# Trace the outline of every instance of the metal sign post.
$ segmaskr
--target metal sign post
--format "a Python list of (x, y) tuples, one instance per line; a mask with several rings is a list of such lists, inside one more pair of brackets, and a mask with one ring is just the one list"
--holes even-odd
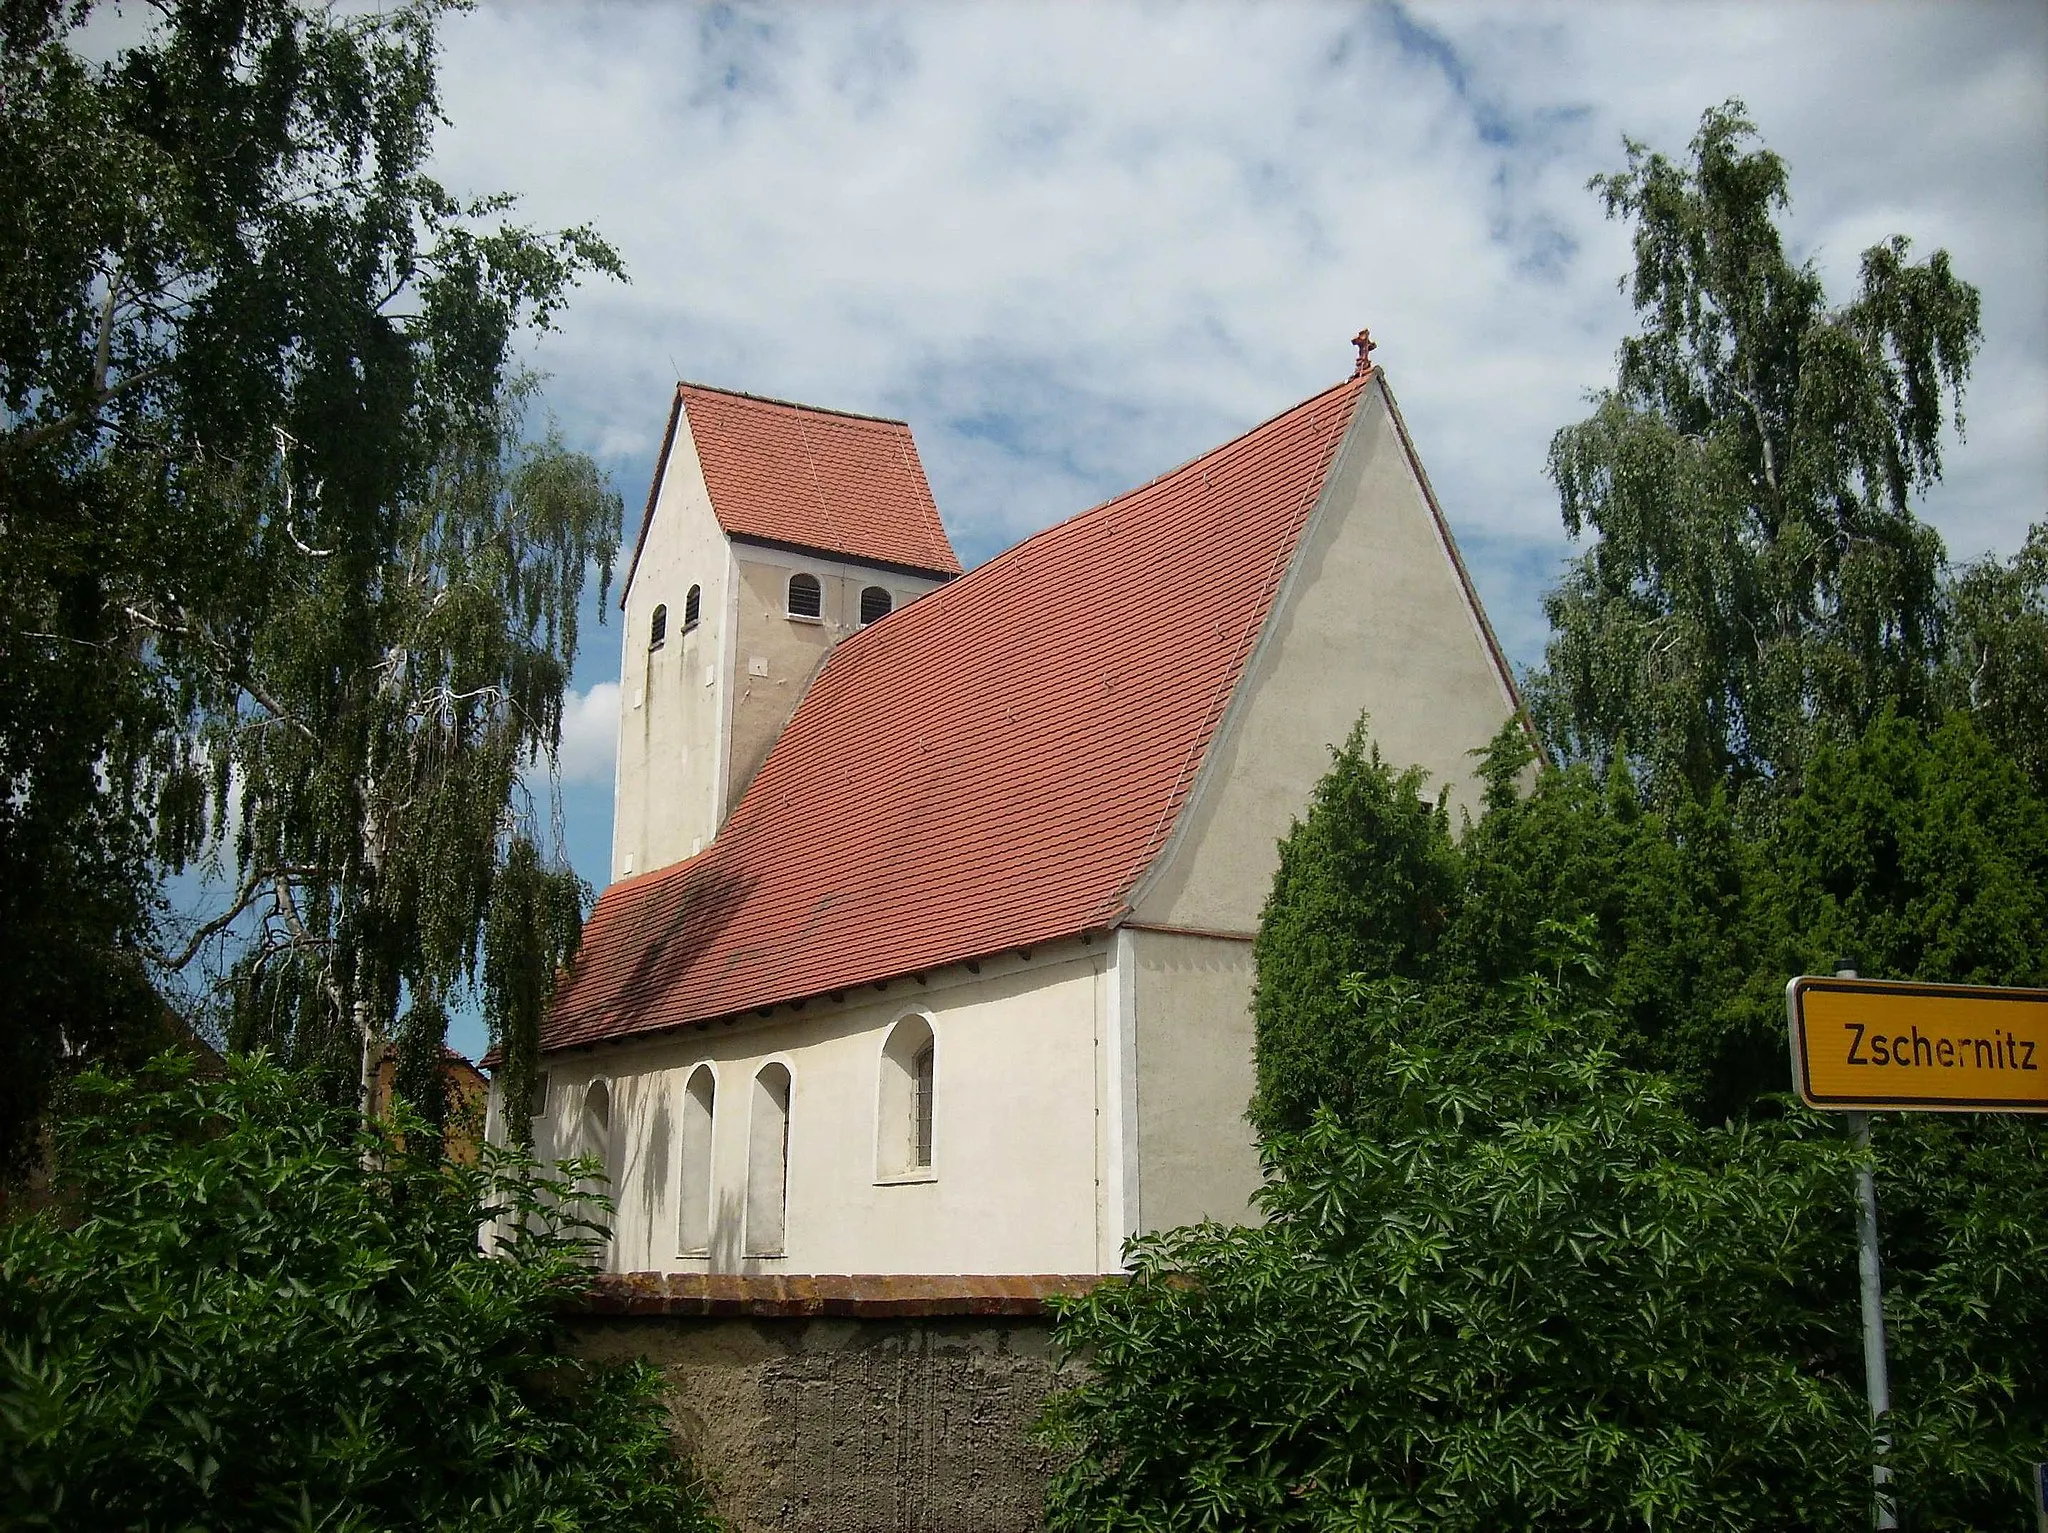
[(1896, 1513), (1890, 1493), (1891, 1470), (1887, 1461), (1891, 1440), (1883, 1422), (1890, 1409), (1886, 1329), (1882, 1301), (1882, 1283), (1878, 1239), (1876, 1191), (1869, 1114), (1858, 1112), (1849, 1115), (1847, 1121), (1862, 1162), (1857, 1171), (1857, 1225), (1861, 1310), (1867, 1399), (1875, 1432), (1877, 1459), (1873, 1466), (1873, 1486), (1876, 1509), (1875, 1527), (1880, 1530), (1897, 1529)]
[(1844, 1111), (1860, 1157), (1857, 1175), (1857, 1233), (1866, 1387), (1877, 1452), (1872, 1478), (1876, 1529), (1893, 1531), (1899, 1525), (1891, 1492), (1890, 1439), (1885, 1423), (1890, 1401), (1870, 1112), (1874, 1110), (2048, 1112), (2048, 991), (1867, 981), (1845, 967), (1831, 979), (1801, 976), (1787, 984), (1787, 1013), (1793, 1078), (1803, 1100), (1815, 1109)]
[[(1860, 1163), (1856, 1172), (1859, 1282), (1867, 1399), (1873, 1425), (1876, 1456), (1872, 1471), (1876, 1529), (1886, 1533), (1897, 1528), (1896, 1511), (1890, 1493), (1891, 1469), (1888, 1462), (1890, 1439), (1883, 1420), (1890, 1410), (1887, 1341), (1882, 1299), (1882, 1283), (1872, 1136), (1868, 1112), (1850, 1112), (1846, 1122), (1857, 1149)], [(1857, 979), (1855, 969), (1837, 969), (1836, 978)]]

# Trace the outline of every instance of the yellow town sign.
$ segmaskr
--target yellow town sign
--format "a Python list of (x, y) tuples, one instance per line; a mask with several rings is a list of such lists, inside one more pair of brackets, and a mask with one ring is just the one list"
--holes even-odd
[(1807, 977), (1795, 978), (1786, 989), (1793, 1072), (1802, 1099), (1815, 1108), (1850, 1111), (1910, 1110), (2048, 1112), (2048, 990), (1921, 984), (1842, 977)]

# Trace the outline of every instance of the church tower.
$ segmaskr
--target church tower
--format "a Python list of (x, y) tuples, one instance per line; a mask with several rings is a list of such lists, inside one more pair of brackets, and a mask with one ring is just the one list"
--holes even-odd
[(769, 752), (833, 645), (960, 573), (907, 424), (684, 383), (677, 386), (645, 513), (620, 598), (624, 624), (612, 877), (616, 881), (682, 861), (708, 846)]

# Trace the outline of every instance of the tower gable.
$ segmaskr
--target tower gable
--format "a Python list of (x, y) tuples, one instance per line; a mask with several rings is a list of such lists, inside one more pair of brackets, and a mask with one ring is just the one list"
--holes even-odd
[(615, 880), (681, 862), (708, 846), (749, 784), (835, 642), (948, 580), (959, 571), (906, 424), (684, 383), (677, 386), (649, 498), (621, 594), (624, 624), (612, 874)]

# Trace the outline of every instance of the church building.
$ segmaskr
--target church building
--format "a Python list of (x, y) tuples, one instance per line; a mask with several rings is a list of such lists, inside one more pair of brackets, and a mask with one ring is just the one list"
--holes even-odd
[(1386, 381), (1363, 335), (1354, 374), (1161, 477), (1049, 528), (963, 575), (904, 423), (680, 384), (622, 595), (625, 633), (612, 873), (544, 1030), (534, 1132), (541, 1153), (601, 1156), (618, 1206), (607, 1267), (668, 1272), (979, 1274), (1114, 1272), (1130, 1235), (1207, 1218), (1244, 1220), (1260, 1169), (1244, 1113), (1253, 1088), (1252, 941), (1283, 838), (1361, 712), (1390, 761), (1419, 763), (1469, 802), (1475, 749), (1519, 709), (1513, 683)]

